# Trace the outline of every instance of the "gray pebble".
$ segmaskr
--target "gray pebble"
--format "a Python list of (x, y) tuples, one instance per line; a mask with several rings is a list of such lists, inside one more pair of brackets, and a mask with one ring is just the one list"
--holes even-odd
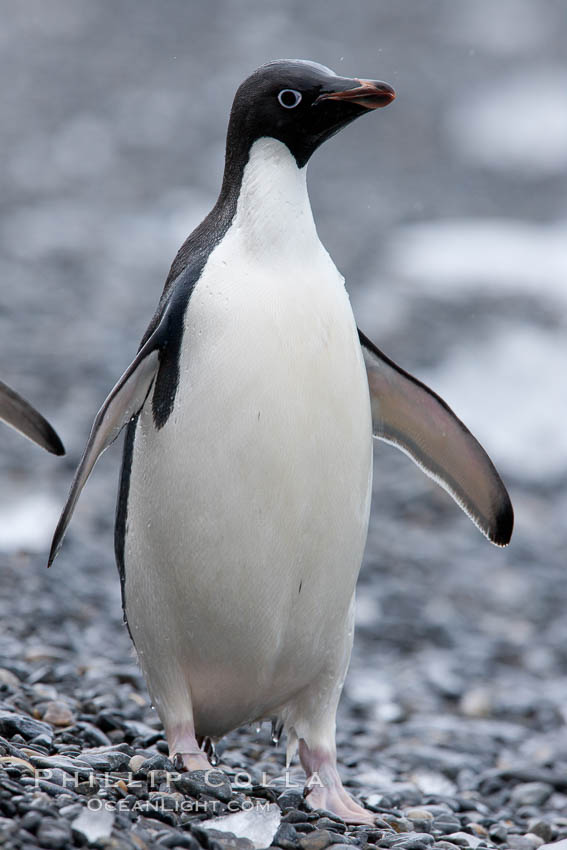
[(331, 818), (327, 816), (319, 817), (318, 824), (318, 829), (329, 829), (337, 831), (344, 833), (346, 829), (345, 823), (337, 817), (335, 816)]
[(393, 814), (383, 814), (382, 819), (398, 833), (403, 833), (410, 832), (413, 828), (413, 823), (407, 818), (403, 817), (399, 817)]
[(53, 743), (53, 734), (41, 733), (32, 738), (30, 742), (34, 747), (34, 748), (39, 747), (50, 749)]
[(191, 834), (185, 833), (181, 833), (177, 830), (171, 831), (165, 836), (157, 840), (157, 844), (161, 847), (182, 848), (188, 848), (188, 850), (200, 850), (200, 845), (196, 839)]
[(388, 845), (396, 850), (426, 850), (431, 847), (434, 842), (433, 836), (427, 833), (412, 833), (406, 836), (397, 836), (397, 840)]
[(351, 844), (339, 843), (335, 843), (333, 846), (333, 850), (352, 850), (352, 846)]
[(544, 844), (543, 839), (532, 833), (528, 833), (524, 835), (508, 835), (508, 845), (511, 850), (536, 850)]
[(40, 770), (40, 774), (49, 780), (55, 781), (54, 777), (57, 770), (82, 780), (87, 779), (93, 774), (93, 768), (80, 758), (76, 759), (65, 756), (57, 755), (53, 756), (29, 756), (30, 763)]
[(289, 808), (296, 809), (303, 804), (303, 793), (300, 791), (292, 789), (288, 789), (278, 796), (277, 802), (282, 811)]
[(498, 842), (504, 843), (507, 839), (508, 833), (508, 828), (504, 824), (500, 823), (493, 824), (489, 828), (489, 834), (492, 839)]
[(296, 809), (290, 809), (282, 818), (282, 823), (291, 823), (293, 824), (301, 822), (305, 822), (309, 818), (309, 814), (303, 811)]
[(409, 818), (412, 822), (419, 821), (432, 821), (434, 816), (431, 812), (424, 808), (409, 808), (404, 811), (405, 817)]
[(447, 812), (436, 817), (435, 818), (432, 825), (434, 829), (439, 831), (444, 834), (454, 833), (459, 831), (461, 823), (458, 817), (451, 813)]
[[(246, 838), (238, 838), (232, 833), (226, 832), (222, 832), (218, 830), (211, 829), (207, 831), (210, 839), (212, 839), (225, 850), (255, 850), (255, 846), (253, 842)], [(211, 845), (209, 842), (209, 848)]]
[(91, 746), (111, 746), (111, 742), (108, 736), (100, 729), (91, 723), (83, 721), (78, 721), (75, 726), (80, 732), (82, 739)]
[(535, 781), (537, 782), (528, 782), (517, 785), (512, 791), (510, 799), (512, 804), (516, 806), (534, 806), (538, 807), (545, 804), (553, 792), (553, 786), (547, 783)]
[(529, 825), (529, 832), (539, 836), (545, 842), (549, 842), (553, 839), (555, 832), (550, 823), (544, 820), (534, 820)]
[[(139, 769), (139, 773), (147, 775), (154, 771), (162, 771), (170, 773), (176, 773), (178, 772), (172, 762), (164, 754), (157, 754), (152, 756), (144, 761)], [(125, 762), (128, 763), (128, 758)]]
[(446, 836), (447, 841), (462, 847), (476, 848), (483, 843), (483, 839), (460, 830), (459, 832), (448, 834)]
[(67, 821), (61, 819), (51, 818), (46, 818), (42, 820), (37, 832), (37, 838), (39, 843), (42, 848), (54, 848), (54, 850), (65, 847), (72, 843), (71, 829)]
[(96, 770), (104, 772), (113, 771), (126, 770), (130, 760), (129, 755), (118, 750), (109, 749), (102, 751), (83, 751), (81, 755), (81, 760)]
[(297, 832), (291, 823), (285, 822), (281, 822), (272, 840), (272, 844), (285, 849), (283, 850), (293, 850), (297, 844)]
[(294, 826), (297, 832), (305, 833), (314, 832), (317, 828), (315, 824), (304, 819), (303, 821), (294, 822)]
[(172, 784), (176, 790), (193, 797), (208, 796), (227, 803), (232, 799), (232, 790), (231, 785), (227, 777), (219, 770), (214, 770), (206, 771), (201, 770), (184, 773), (172, 780)]
[(315, 829), (315, 830), (304, 836), (299, 839), (299, 846), (304, 850), (323, 850), (331, 844), (333, 843), (334, 836), (327, 830), (321, 829)]
[(30, 810), (23, 816), (20, 822), (22, 828), (31, 832), (35, 832), (40, 824), (42, 819), (41, 814), (36, 811)]
[(68, 819), (72, 819), (80, 815), (83, 809), (83, 805), (80, 803), (73, 803), (68, 805), (62, 806), (59, 810), (59, 815)]
[(45, 735), (47, 739), (52, 740), (52, 729), (48, 724), (34, 719), (26, 715), (18, 714), (6, 711), (0, 711), (0, 736), (10, 739), (17, 735), (21, 735), (23, 739), (30, 740), (39, 735)]
[(130, 771), (134, 774), (138, 773), (145, 761), (145, 757), (141, 755), (135, 755), (130, 758), (128, 765)]

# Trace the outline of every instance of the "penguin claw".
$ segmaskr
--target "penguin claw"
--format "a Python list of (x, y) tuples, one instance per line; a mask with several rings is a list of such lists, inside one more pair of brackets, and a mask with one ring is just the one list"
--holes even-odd
[(189, 772), (200, 770), (210, 770), (212, 766), (206, 754), (202, 751), (195, 751), (197, 752), (179, 753), (175, 753), (173, 760), (176, 769), (181, 770), (185, 770)]

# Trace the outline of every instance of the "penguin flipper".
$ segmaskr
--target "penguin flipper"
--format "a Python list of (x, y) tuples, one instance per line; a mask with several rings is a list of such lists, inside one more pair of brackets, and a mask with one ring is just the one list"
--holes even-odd
[(359, 330), (359, 337), (365, 362), (369, 384), (374, 436), (401, 449), (429, 476), (448, 492), (485, 536), (495, 544), (502, 546), (509, 544), (513, 527), (513, 509), (506, 489), (489, 457), (476, 439), (442, 399), (424, 384), (403, 370), (387, 357)]
[(86, 447), (72, 483), (68, 498), (55, 531), (48, 562), (48, 568), (52, 564), (59, 551), (65, 533), (79, 496), (99, 456), (118, 436), (123, 427), (139, 412), (147, 397), (157, 372), (159, 364), (159, 351), (152, 336), (141, 349), (134, 360), (119, 380), (101, 407), (94, 421)]
[(46, 450), (57, 455), (65, 455), (65, 450), (61, 441), (54, 429), (38, 411), (22, 397), (0, 380), (0, 419)]

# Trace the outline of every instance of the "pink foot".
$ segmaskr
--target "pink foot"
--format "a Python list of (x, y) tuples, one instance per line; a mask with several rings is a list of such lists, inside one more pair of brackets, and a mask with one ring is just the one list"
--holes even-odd
[(188, 771), (203, 770), (209, 770), (212, 766), (206, 754), (199, 746), (193, 730), (182, 730), (175, 729), (167, 734), (168, 740), (170, 757), (174, 763), (181, 763), (181, 766)]
[(206, 770), (210, 770), (212, 767), (206, 755), (202, 752), (178, 752), (173, 755), (178, 761), (180, 760), (183, 767), (186, 771)]
[(375, 825), (376, 817), (373, 813), (359, 805), (345, 790), (336, 768), (335, 756), (328, 752), (311, 750), (302, 738), (299, 743), (299, 754), (301, 763), (307, 775), (306, 787), (307, 793), (305, 801), (312, 809), (323, 809), (333, 813), (349, 824), (362, 824)]

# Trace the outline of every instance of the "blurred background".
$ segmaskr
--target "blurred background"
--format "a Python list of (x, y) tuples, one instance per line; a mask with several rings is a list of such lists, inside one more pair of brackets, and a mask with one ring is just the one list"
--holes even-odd
[(171, 260), (182, 240), (212, 206), (221, 182), (227, 117), (236, 86), (257, 66), (273, 58), (312, 58), (344, 74), (382, 79), (394, 85), (399, 97), (391, 107), (357, 122), (320, 150), (309, 167), (309, 186), (319, 234), (345, 277), (358, 323), (388, 355), (439, 392), (484, 444), (509, 487), (516, 511), (516, 531), (508, 550), (491, 547), (450, 500), (402, 455), (384, 444), (376, 444), (373, 514), (360, 588), (355, 652), (341, 712), (360, 717), (387, 744), (387, 726), (444, 711), (458, 716), (511, 719), (544, 736), (564, 732), (567, 715), (567, 525), (567, 56), (567, 21), (563, 0), (395, 0), (302, 2), (149, 0), (22, 0), (3, 4), (0, 31), (0, 377), (34, 403), (54, 424), (67, 447), (67, 458), (56, 460), (3, 426), (0, 435), (0, 664), (25, 677), (31, 664), (84, 665), (134, 665), (121, 613), (112, 537), (120, 448), (117, 444), (101, 459), (80, 501), (62, 553), (49, 574), (45, 567), (50, 538), (95, 413), (131, 359), (158, 301)]

